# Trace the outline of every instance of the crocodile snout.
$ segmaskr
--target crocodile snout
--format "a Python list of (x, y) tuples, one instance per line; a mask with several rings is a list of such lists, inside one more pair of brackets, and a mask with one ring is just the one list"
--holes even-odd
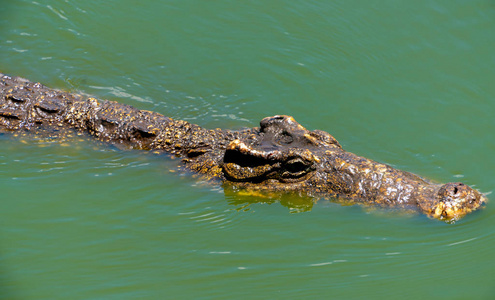
[(453, 182), (442, 185), (438, 191), (439, 201), (432, 212), (434, 217), (441, 219), (451, 220), (454, 221), (477, 209), (486, 202), (486, 198), (481, 193), (462, 183), (458, 182)]

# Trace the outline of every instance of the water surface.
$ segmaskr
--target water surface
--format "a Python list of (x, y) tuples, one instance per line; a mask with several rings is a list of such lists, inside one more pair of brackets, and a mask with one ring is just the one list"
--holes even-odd
[[(495, 89), (495, 5), (493, 1), (287, 1), (109, 1), (55, 0), (45, 1), (7, 0), (0, 7), (0, 71), (29, 78), (55, 88), (91, 94), (101, 99), (110, 99), (211, 128), (239, 128), (256, 126), (265, 115), (290, 114), (308, 129), (322, 129), (334, 135), (347, 150), (439, 182), (462, 181), (486, 193), (493, 192)], [(491, 299), (495, 294), (494, 235), (495, 209), (492, 204), (452, 225), (414, 214), (341, 205), (330, 201), (318, 201), (310, 211), (297, 213), (297, 203), (308, 200), (288, 195), (279, 204), (262, 195), (237, 195), (219, 185), (207, 185), (192, 176), (174, 171), (178, 160), (139, 151), (122, 151), (80, 135), (60, 142), (1, 135), (0, 140), (0, 185), (2, 204), (0, 212), (0, 291), (3, 299), (196, 299), (269, 298), (402, 299)]]

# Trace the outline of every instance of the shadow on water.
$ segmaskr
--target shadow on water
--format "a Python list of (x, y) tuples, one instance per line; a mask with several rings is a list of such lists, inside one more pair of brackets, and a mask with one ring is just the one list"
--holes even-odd
[(362, 214), (374, 214), (382, 217), (384, 216), (409, 217), (422, 215), (414, 207), (404, 208), (382, 207), (339, 198), (313, 197), (296, 192), (266, 191), (249, 190), (240, 188), (227, 184), (223, 184), (224, 193), (228, 203), (235, 206), (237, 211), (249, 211), (256, 205), (266, 205), (279, 204), (287, 208), (290, 213), (298, 213), (309, 212), (313, 210), (317, 202), (322, 203), (331, 203), (342, 206), (351, 206), (359, 208)]
[[(296, 192), (266, 191), (261, 191), (245, 189), (227, 184), (222, 185), (225, 197), (229, 205), (235, 206), (237, 211), (249, 211), (253, 209), (258, 205), (281, 205), (287, 208), (290, 213), (299, 213), (310, 212), (316, 208), (317, 203), (324, 207), (330, 204), (342, 207), (352, 207), (358, 210), (358, 215), (370, 214), (380, 218), (401, 219), (414, 218), (429, 219), (435, 222), (439, 221), (422, 214), (415, 206), (407, 207), (391, 207), (354, 201), (342, 198), (313, 197)], [(457, 223), (454, 221), (443, 221), (447, 225)]]

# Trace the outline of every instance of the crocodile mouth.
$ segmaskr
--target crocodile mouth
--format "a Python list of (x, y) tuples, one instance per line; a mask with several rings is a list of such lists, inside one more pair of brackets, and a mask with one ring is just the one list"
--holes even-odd
[(315, 169), (315, 156), (308, 150), (293, 149), (277, 150), (273, 150), (253, 149), (240, 140), (234, 140), (228, 146), (226, 150), (222, 167), (225, 175), (229, 180), (239, 182), (249, 182), (258, 183), (267, 180), (276, 180), (283, 183), (291, 183), (303, 181), (309, 178)]

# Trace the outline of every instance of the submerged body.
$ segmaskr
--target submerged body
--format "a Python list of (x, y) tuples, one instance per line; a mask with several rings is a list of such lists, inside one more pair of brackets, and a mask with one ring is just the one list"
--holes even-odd
[(284, 191), (297, 191), (315, 197), (337, 197), (353, 202), (405, 208), (415, 207), (425, 214), (440, 219), (455, 220), (480, 207), (487, 200), (479, 192), (461, 183), (433, 184), (416, 175), (358, 156), (343, 149), (334, 137), (320, 130), (309, 131), (289, 116), (276, 116), (263, 119), (259, 127), (237, 131), (216, 129), (209, 130), (181, 120), (174, 120), (154, 112), (146, 111), (112, 101), (101, 101), (90, 97), (51, 89), (18, 77), (11, 77), (0, 73), (0, 131), (36, 130), (40, 128), (72, 128), (89, 133), (100, 140), (137, 149), (166, 151), (181, 157), (185, 167), (206, 177), (251, 190)]

